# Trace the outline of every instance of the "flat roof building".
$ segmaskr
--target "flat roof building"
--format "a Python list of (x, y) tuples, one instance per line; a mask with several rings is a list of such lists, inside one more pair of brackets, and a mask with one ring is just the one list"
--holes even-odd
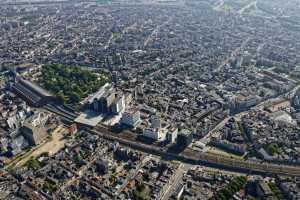
[(132, 107), (134, 108), (127, 109), (123, 114), (121, 119), (121, 123), (125, 125), (127, 125), (131, 127), (136, 127), (139, 123), (141, 121), (140, 116), (140, 112), (138, 108), (136, 107)]
[(21, 127), (21, 131), (29, 143), (32, 146), (40, 144), (48, 136), (47, 131), (45, 127), (45, 124), (48, 119), (48, 115), (41, 113), (39, 113), (26, 120), (22, 128)]

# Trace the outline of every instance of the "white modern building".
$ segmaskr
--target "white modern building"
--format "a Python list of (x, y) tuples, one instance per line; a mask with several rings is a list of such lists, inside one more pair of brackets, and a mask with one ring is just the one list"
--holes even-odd
[(148, 138), (152, 139), (156, 141), (164, 141), (166, 139), (167, 133), (167, 129), (161, 128), (145, 128), (143, 131), (143, 136), (147, 137)]
[(118, 114), (124, 111), (125, 109), (125, 96), (123, 95), (121, 95), (117, 97), (114, 102), (112, 106), (112, 111), (114, 114)]
[(168, 130), (166, 140), (171, 143), (175, 143), (178, 135), (178, 128), (174, 127), (172, 127)]
[(121, 123), (132, 127), (136, 127), (140, 122), (141, 121), (140, 116), (140, 112), (138, 108), (137, 107), (133, 107), (131, 108), (126, 110), (123, 114), (121, 119)]

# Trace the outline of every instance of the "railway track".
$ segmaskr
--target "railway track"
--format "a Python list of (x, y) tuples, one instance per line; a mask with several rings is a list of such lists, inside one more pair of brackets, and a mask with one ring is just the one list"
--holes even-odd
[(74, 113), (70, 113), (72, 112), (65, 110), (62, 108), (58, 106), (50, 105), (52, 104), (48, 104), (44, 106), (44, 110), (45, 109), (51, 112), (56, 114), (62, 118), (64, 120), (69, 123), (72, 123), (75, 119), (78, 116)]
[(295, 176), (300, 177), (300, 168), (292, 166), (266, 163), (262, 163), (250, 161), (246, 161), (229, 158), (219, 156), (210, 154), (204, 153), (195, 152), (190, 150), (186, 151), (179, 155), (167, 152), (163, 149), (159, 147), (151, 145), (143, 144), (127, 139), (121, 138), (115, 135), (104, 127), (96, 127), (95, 129), (89, 130), (90, 133), (99, 135), (105, 139), (118, 142), (131, 148), (143, 151), (147, 153), (153, 154), (184, 162), (195, 164), (202, 164), (222, 169), (237, 170), (246, 173), (263, 174), (274, 175), (278, 175)]
[[(188, 149), (179, 155), (177, 154), (167, 152), (166, 150), (160, 147), (152, 145), (145, 144), (138, 142), (131, 137), (124, 137), (124, 134), (118, 135), (114, 133), (107, 127), (98, 125), (93, 129), (85, 129), (92, 134), (95, 134), (107, 140), (118, 142), (123, 145), (128, 146), (134, 149), (140, 150), (150, 154), (158, 155), (163, 157), (193, 164), (201, 164), (211, 166), (217, 168), (223, 169), (236, 170), (246, 173), (266, 174), (271, 175), (278, 175), (295, 176), (300, 177), (300, 167), (267, 163), (262, 163), (250, 161), (239, 160), (206, 153), (201, 153)], [(71, 123), (74, 121), (76, 114), (66, 110), (63, 108), (51, 105), (48, 105), (44, 108), (60, 116), (66, 120)]]

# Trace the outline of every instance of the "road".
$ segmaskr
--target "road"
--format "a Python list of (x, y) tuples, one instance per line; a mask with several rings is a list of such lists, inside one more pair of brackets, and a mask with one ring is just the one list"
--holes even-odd
[(144, 42), (144, 47), (146, 47), (152, 39), (155, 35), (156, 37), (159, 32), (160, 28), (164, 26), (170, 22), (172, 18), (169, 18), (169, 19), (160, 25), (157, 26), (152, 32), (149, 36)]
[(127, 177), (123, 184), (122, 185), (115, 194), (116, 194), (117, 197), (124, 189), (128, 184), (128, 182), (134, 178), (139, 172), (140, 169), (150, 160), (151, 156), (147, 155), (149, 156), (145, 156), (139, 164), (134, 172), (132, 173), (128, 176)]
[(138, 24), (136, 23), (135, 23), (129, 26), (124, 28), (121, 32), (122, 33), (117, 33), (118, 34), (116, 37), (116, 33), (112, 33), (111, 34), (111, 35), (104, 48), (106, 51), (110, 46), (117, 38), (121, 38), (123, 34), (128, 33), (126, 32), (132, 28), (133, 28)]
[(220, 64), (216, 70), (213, 71), (219, 72), (217, 71), (221, 71), (221, 69), (229, 64), (230, 60), (234, 59), (242, 50), (243, 52), (244, 47), (247, 45), (251, 38), (249, 37), (247, 38), (242, 42), (240, 46), (235, 49), (231, 52), (230, 56), (229, 56)]
[(231, 117), (227, 117), (224, 119), (219, 123), (210, 131), (202, 138), (201, 137), (200, 142), (206, 145), (210, 142), (212, 137), (217, 137), (219, 133), (218, 131), (227, 123), (230, 118)]
[[(218, 124), (207, 134), (202, 138), (200, 140), (201, 143), (205, 144), (205, 145), (209, 143), (212, 137), (217, 137), (219, 133), (218, 132), (228, 121), (232, 116), (235, 120), (240, 121), (242, 117), (248, 113), (250, 111), (248, 110), (247, 110), (228, 117), (224, 119)], [(274, 101), (276, 105), (276, 101), (280, 103), (282, 98), (282, 100), (285, 99), (286, 96), (290, 96), (290, 97), (294, 96), (299, 89), (300, 89), (300, 85), (297, 85), (290, 91), (277, 97), (271, 98), (266, 100), (251, 108), (251, 110), (263, 110), (268, 103), (272, 101)]]
[(239, 14), (243, 14), (244, 12), (245, 11), (253, 6), (256, 8), (257, 8), (256, 5), (257, 5), (257, 1), (252, 1), (254, 2), (251, 2), (242, 8), (238, 11)]
[(213, 9), (215, 10), (219, 10), (224, 4), (225, 3), (224, 0), (221, 0), (217, 2), (213, 5)]
[(176, 189), (178, 185), (182, 179), (183, 176), (188, 170), (191, 166), (191, 165), (185, 163), (181, 163), (177, 169), (175, 173), (170, 180), (168, 185), (166, 185), (161, 194), (159, 198), (158, 196), (158, 200), (166, 200), (170, 199), (171, 196), (173, 192), (172, 191), (175, 187)]
[(91, 160), (86, 163), (88, 164), (85, 165), (77, 171), (70, 170), (68, 167), (62, 165), (62, 167), (67, 169), (77, 176), (73, 176), (72, 179), (68, 180), (63, 186), (61, 186), (57, 193), (58, 195), (61, 191), (65, 191), (64, 190), (75, 182), (81, 180), (79, 179), (83, 178), (86, 172), (97, 159), (99, 159), (99, 157), (101, 153), (101, 149), (98, 147), (97, 147), (94, 152), (91, 153)]

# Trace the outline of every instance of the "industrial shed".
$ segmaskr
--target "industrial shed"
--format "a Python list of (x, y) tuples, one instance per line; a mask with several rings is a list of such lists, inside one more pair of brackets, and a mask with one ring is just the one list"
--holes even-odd
[(18, 79), (17, 79), (15, 83), (12, 87), (13, 91), (20, 96), (31, 105), (34, 106), (39, 107), (51, 102), (57, 101), (57, 98), (53, 95), (47, 91), (31, 81), (20, 78)]

